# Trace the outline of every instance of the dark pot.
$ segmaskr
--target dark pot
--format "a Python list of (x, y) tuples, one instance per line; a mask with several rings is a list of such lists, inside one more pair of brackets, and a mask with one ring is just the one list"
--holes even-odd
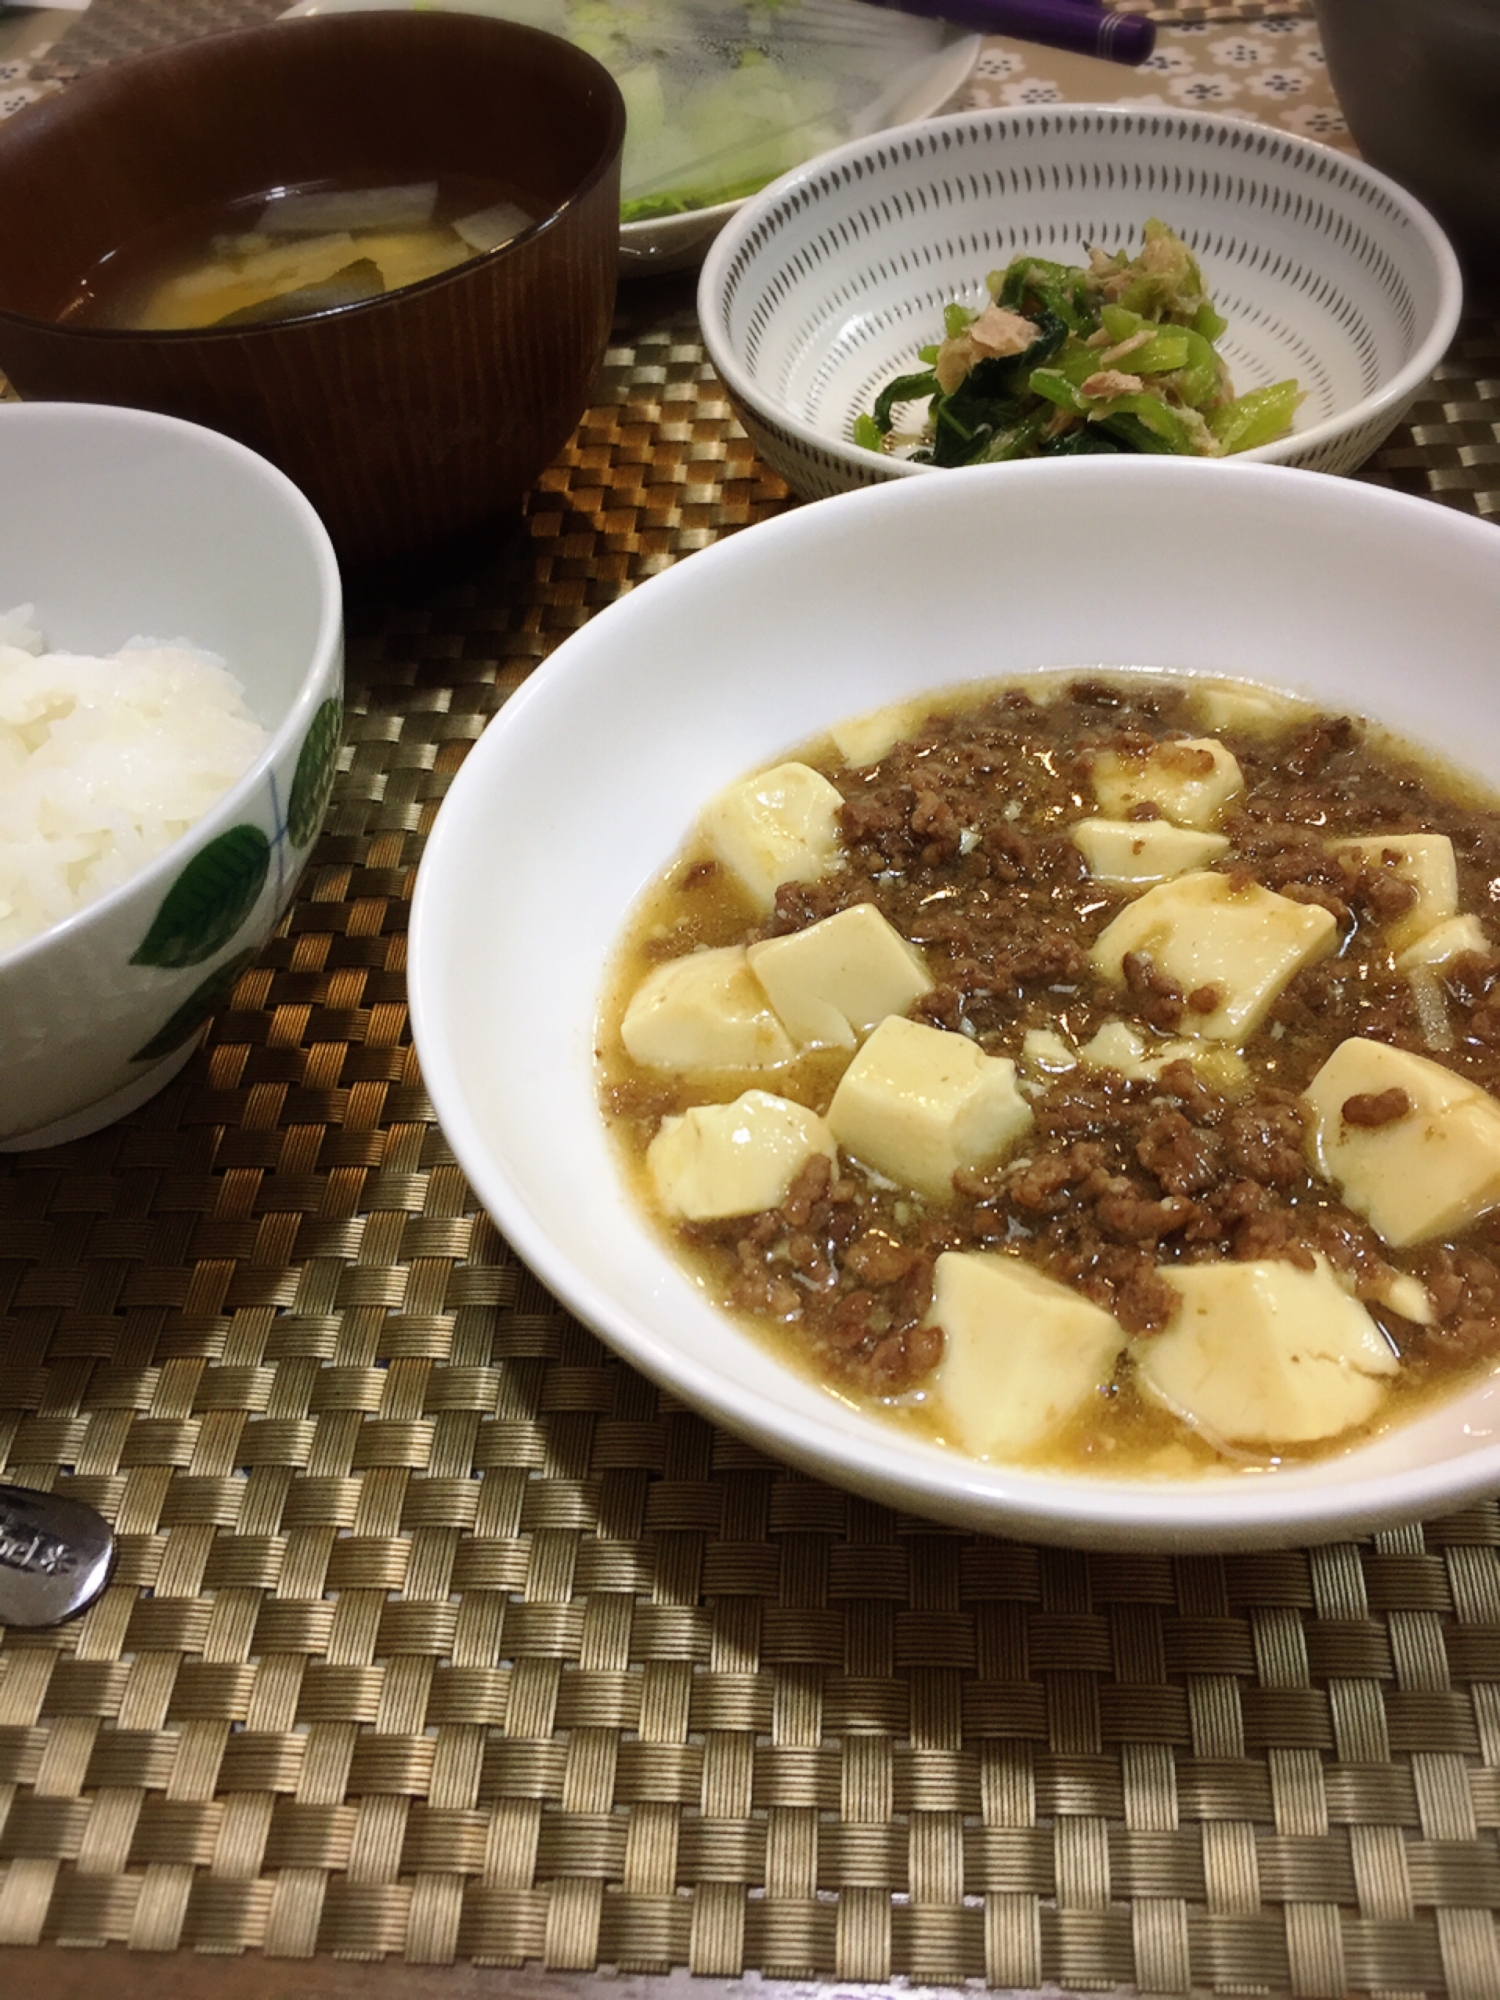
[(1500, 0), (1314, 0), (1331, 78), (1354, 139), (1365, 157), (1428, 205), (1453, 237), (1475, 277), (1500, 276)]

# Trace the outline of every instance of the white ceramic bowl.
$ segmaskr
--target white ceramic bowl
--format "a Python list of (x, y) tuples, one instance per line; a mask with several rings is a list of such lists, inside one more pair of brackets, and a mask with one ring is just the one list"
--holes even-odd
[(941, 338), (944, 304), (984, 302), (986, 274), (1025, 250), (1062, 262), (1084, 263), (1088, 246), (1138, 248), (1143, 223), (1154, 215), (1175, 228), (1199, 256), (1209, 293), (1230, 324), (1220, 343), (1238, 392), (1294, 376), (1306, 392), (1291, 435), (1242, 456), (1342, 473), (1362, 462), (1397, 422), (1452, 340), (1462, 304), (1458, 262), (1440, 229), (1415, 200), (1377, 172), (1324, 146), (1220, 115), (1147, 109), (1062, 107), (960, 114), (852, 143), (784, 177), (747, 203), (717, 238), (705, 262), (697, 298), (706, 347), (757, 450), (798, 492), (814, 497), (933, 469), (854, 446), (851, 424), (890, 379), (915, 367), (920, 345)]
[(188, 1060), (202, 1028), (286, 908), (326, 807), (341, 726), (342, 634), (339, 576), (328, 535), (310, 505), (285, 476), (240, 444), (175, 418), (123, 408), (40, 403), (0, 405), (0, 609), (31, 602), (50, 648), (110, 654), (135, 635), (189, 642), (223, 655), (271, 739), (253, 765), (200, 822), (136, 876), (55, 927), (0, 955), (0, 1151), (60, 1142), (98, 1128), (144, 1101)]
[(710, 547), (622, 599), (570, 639), (511, 700), (469, 755), (441, 810), (420, 871), (411, 936), (410, 1005), (424, 1076), (443, 1127), (479, 1197), (521, 1255), (572, 1310), (650, 1377), (781, 1458), (905, 1508), (991, 1531), (1095, 1546), (1230, 1547), (1324, 1539), (1451, 1508), (1500, 1485), (1500, 1376), (1344, 1457), (1277, 1473), (1177, 1483), (1066, 1476), (983, 1465), (914, 1440), (797, 1376), (710, 1305), (640, 1216), (622, 1182), (597, 1103), (592, 1049), (602, 976), (633, 902), (670, 859), (713, 790), (841, 718), (955, 679), (1059, 666), (1136, 665), (1252, 677), (1376, 716), (1500, 784), (1500, 678), (1493, 670), (1500, 611), (1500, 537), (1491, 525), (1376, 488), (1278, 469), (1148, 458), (981, 467), (963, 480), (904, 481), (794, 512)]

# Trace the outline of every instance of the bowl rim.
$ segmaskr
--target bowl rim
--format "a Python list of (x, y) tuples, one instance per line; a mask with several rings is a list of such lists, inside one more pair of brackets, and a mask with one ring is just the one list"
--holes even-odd
[[(1471, 1451), (1327, 1485), (1288, 1484), (1273, 1476), (1245, 1482), (1118, 1481), (981, 1464), (954, 1452), (929, 1465), (916, 1453), (901, 1458), (897, 1474), (874, 1472), (860, 1441), (730, 1379), (657, 1332), (555, 1244), (529, 1201), (525, 1171), (489, 1142), (469, 1105), (461, 1068), (443, 1028), (449, 978), (442, 968), (446, 877), (469, 832), (469, 800), (495, 790), (494, 767), (531, 728), (568, 709), (573, 683), (596, 673), (597, 621), (590, 621), (517, 689), (456, 774), (428, 839), (415, 886), (409, 933), (408, 1000), (413, 1038), (434, 1115), (477, 1197), (516, 1253), (558, 1299), (629, 1363), (736, 1435), (751, 1437), (778, 1458), (853, 1490), (878, 1491), (884, 1502), (985, 1531), (1081, 1546), (1219, 1550), (1326, 1541), (1448, 1511), (1500, 1484), (1500, 1437)], [(1246, 463), (1228, 468), (1228, 478), (1275, 494), (1323, 490), (1352, 515), (1418, 517), (1451, 542), (1469, 542), (1494, 564), (1500, 547), (1489, 524), (1409, 495), (1302, 469)], [(911, 505), (919, 493), (943, 491), (881, 482), (790, 511), (699, 551), (700, 560), (723, 567), (770, 558), (810, 517), (853, 534), (861, 514)], [(615, 650), (641, 645), (640, 619), (659, 618), (685, 573), (679, 562), (605, 611)], [(1091, 459), (1089, 478), (1186, 482), (1220, 478), (1200, 460)], [(1065, 460), (973, 469), (990, 480), (1065, 481), (1075, 469)], [(705, 572), (686, 568), (701, 587)]]
[(142, 890), (164, 887), (179, 868), (183, 851), (200, 843), (209, 829), (231, 817), (306, 730), (314, 712), (314, 695), (331, 670), (341, 676), (343, 629), (342, 585), (336, 556), (325, 524), (300, 489), (275, 466), (239, 441), (183, 418), (121, 405), (39, 401), (0, 405), (0, 448), (4, 444), (5, 428), (31, 423), (45, 430), (65, 423), (86, 429), (117, 424), (124, 431), (147, 430), (195, 440), (192, 447), (225, 459), (270, 489), (293, 517), (312, 556), (318, 583), (319, 608), (316, 634), (296, 693), (284, 716), (245, 771), (190, 827), (127, 879), (49, 927), (0, 952), (0, 977), (37, 959), (58, 943), (75, 941), (93, 920), (111, 915)]
[[(1132, 131), (1160, 120), (1207, 132), (1229, 129), (1246, 140), (1270, 141), (1287, 154), (1307, 159), (1335, 153), (1321, 142), (1252, 120), (1199, 110), (1123, 104), (1058, 103), (950, 113), (852, 141), (784, 175), (751, 198), (732, 216), (708, 249), (695, 300), (705, 348), (730, 393), (770, 425), (811, 452), (833, 458), (861, 478), (903, 476), (951, 469), (894, 459), (816, 429), (769, 394), (746, 369), (727, 333), (727, 270), (741, 246), (773, 206), (819, 174), (868, 157), (878, 146), (898, 144), (904, 137), (962, 125), (1009, 128), (1026, 123), (1055, 128), (1079, 117), (1097, 120), (1115, 132)], [(1236, 463), (1277, 463), (1303, 455), (1389, 414), (1397, 416), (1444, 356), (1457, 330), (1463, 309), (1463, 273), (1453, 245), (1429, 210), (1395, 181), (1356, 156), (1339, 153), (1333, 156), (1401, 211), (1434, 261), (1439, 282), (1433, 323), (1411, 357), (1386, 384), (1342, 414), (1232, 457)]]
[[(207, 339), (215, 343), (252, 340), (375, 313), (397, 300), (433, 293), (491, 267), (555, 229), (611, 170), (624, 144), (625, 105), (615, 79), (599, 60), (569, 41), (562, 43), (579, 64), (597, 70), (610, 113), (608, 133), (599, 158), (563, 199), (513, 237), (446, 270), (373, 297), (265, 323), (193, 328), (129, 328), (37, 316), (0, 305), (0, 324), (37, 329), (105, 345), (173, 346)], [(347, 13), (279, 17), (248, 26), (230, 28), (135, 54), (86, 73), (63, 93), (42, 98), (4, 122), (11, 129), (33, 112), (57, 119), (59, 102), (89, 109), (84, 94), (92, 82), (100, 89), (147, 66), (249, 41), (260, 41), (277, 30), (307, 33), (315, 21), (326, 38), (331, 25), (357, 14), (406, 21), (413, 19), (484, 21), (525, 41), (553, 43), (561, 40), (529, 25), (475, 12), (415, 6), (410, 9), (352, 9)], [(0, 131), (0, 158), (6, 141)], [(349, 32), (336, 26), (332, 34)]]

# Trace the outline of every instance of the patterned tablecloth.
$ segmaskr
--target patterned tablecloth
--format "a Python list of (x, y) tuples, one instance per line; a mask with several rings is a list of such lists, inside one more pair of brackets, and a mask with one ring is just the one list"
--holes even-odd
[[(440, 585), (350, 603), (349, 731), (333, 810), (294, 908), (186, 1073), (136, 1116), (85, 1142), (0, 1163), (0, 1477), (81, 1494), (116, 1521), (122, 1562), (99, 1606), (61, 1633), (0, 1635), (0, 1945), (358, 1957), (883, 1981), (1315, 1996), (1500, 1995), (1500, 1505), (1329, 1549), (1229, 1558), (1067, 1554), (933, 1528), (786, 1471), (657, 1393), (558, 1308), (479, 1211), (432, 1118), (407, 1032), (403, 971), (412, 873), (445, 786), (491, 715), (557, 642), (629, 587), (717, 537), (791, 504), (738, 429), (700, 347), (687, 285), (628, 291), (592, 410), (533, 496), (522, 533)], [(1143, 74), (993, 43), (973, 87), (989, 102), (1117, 94), (1235, 109), (1337, 139), (1340, 124), (1305, 20), (1171, 25)], [(1482, 310), (1368, 477), (1483, 514), (1500, 514), (1500, 322)], [(129, 24), (126, 0), (99, 0), (52, 54), (58, 74)]]
[[(1146, 64), (1132, 70), (1006, 38), (990, 38), (961, 104), (974, 106), (1114, 100), (1224, 110), (1338, 144), (1346, 130), (1327, 78), (1315, 24), (1305, 8), (1254, 4), (1176, 7), (1137, 2), (1133, 11), (1152, 13), (1159, 22), (1157, 48)], [(0, 118), (9, 114), (81, 68), (218, 27), (274, 17), (286, 0), (97, 0), (52, 49), (9, 61), (0, 59)]]

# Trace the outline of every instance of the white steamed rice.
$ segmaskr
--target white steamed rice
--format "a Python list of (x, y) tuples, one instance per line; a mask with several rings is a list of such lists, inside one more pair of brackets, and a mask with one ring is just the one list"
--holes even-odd
[(29, 605), (0, 615), (0, 953), (15, 947), (127, 880), (187, 830), (255, 760), (268, 736), (243, 703), (243, 688), (217, 657), (186, 644), (133, 639), (109, 659), (46, 651)]

